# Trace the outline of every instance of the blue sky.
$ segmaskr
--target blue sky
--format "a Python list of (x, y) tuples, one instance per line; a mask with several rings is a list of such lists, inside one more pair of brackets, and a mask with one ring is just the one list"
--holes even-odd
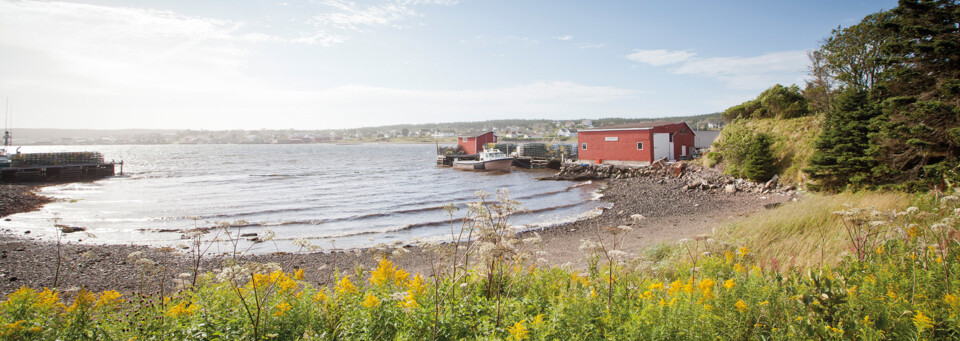
[(15, 128), (49, 128), (329, 129), (404, 123), (421, 123), (513, 118), (556, 119), (615, 117), (662, 117), (717, 112), (751, 98), (773, 84), (801, 83), (806, 76), (807, 56), (833, 28), (855, 24), (867, 14), (895, 7), (896, 1), (536, 1), (518, 0), (252, 1), (0, 1), (0, 96), (10, 99)]

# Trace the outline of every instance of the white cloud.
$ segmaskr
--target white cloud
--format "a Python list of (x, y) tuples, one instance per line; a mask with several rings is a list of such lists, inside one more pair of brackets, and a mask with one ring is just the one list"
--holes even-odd
[(367, 27), (387, 27), (402, 28), (401, 22), (411, 18), (422, 17), (423, 15), (415, 10), (414, 6), (429, 5), (439, 5), (448, 6), (455, 5), (459, 1), (449, 0), (399, 0), (376, 5), (367, 5), (363, 6), (351, 1), (343, 0), (324, 0), (319, 3), (336, 10), (336, 12), (324, 13), (312, 17), (314, 24), (319, 27), (332, 27), (349, 30), (362, 31)]
[(574, 37), (570, 35), (566, 35), (562, 36), (554, 37), (556, 39), (566, 41), (572, 40)]
[(594, 43), (590, 44), (585, 44), (578, 47), (581, 49), (592, 49), (601, 48), (606, 46), (606, 43)]
[(660, 66), (678, 63), (685, 61), (695, 56), (697, 54), (687, 51), (670, 51), (661, 49), (659, 50), (636, 50), (632, 53), (626, 56), (626, 58), (637, 62), (648, 64), (655, 66)]
[(649, 50), (638, 50), (626, 57), (631, 60), (656, 66), (668, 66), (671, 73), (681, 75), (690, 75), (716, 79), (734, 88), (741, 89), (763, 89), (777, 83), (790, 84), (803, 82), (808, 62), (806, 51), (798, 50), (774, 52), (750, 57), (700, 57), (693, 53), (685, 51)]

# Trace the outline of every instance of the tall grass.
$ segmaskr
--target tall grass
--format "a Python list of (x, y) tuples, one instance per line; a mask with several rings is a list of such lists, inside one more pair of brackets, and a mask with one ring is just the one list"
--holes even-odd
[(732, 224), (728, 227), (717, 232), (717, 238), (753, 250), (759, 262), (767, 266), (774, 266), (781, 270), (792, 267), (803, 268), (834, 264), (841, 260), (842, 255), (851, 251), (843, 220), (833, 212), (844, 211), (850, 206), (864, 208), (870, 208), (880, 211), (905, 210), (910, 202), (909, 196), (901, 193), (885, 192), (860, 192), (831, 195), (808, 194), (797, 202), (788, 202), (774, 209), (755, 214)]

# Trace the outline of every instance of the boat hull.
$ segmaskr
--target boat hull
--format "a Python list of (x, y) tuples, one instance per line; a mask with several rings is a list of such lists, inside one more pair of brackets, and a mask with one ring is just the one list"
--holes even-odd
[(510, 172), (513, 159), (511, 158), (504, 159), (483, 161), (457, 161), (453, 162), (453, 168), (455, 169), (469, 171), (491, 171)]

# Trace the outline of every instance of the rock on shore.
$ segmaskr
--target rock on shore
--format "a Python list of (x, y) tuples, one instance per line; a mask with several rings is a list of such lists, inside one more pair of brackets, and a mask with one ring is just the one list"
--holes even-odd
[(0, 186), (0, 218), (17, 213), (27, 212), (32, 211), (41, 206), (52, 201), (54, 199), (44, 196), (37, 195), (33, 192), (36, 188), (35, 186), (21, 185), (13, 185), (5, 184)]

